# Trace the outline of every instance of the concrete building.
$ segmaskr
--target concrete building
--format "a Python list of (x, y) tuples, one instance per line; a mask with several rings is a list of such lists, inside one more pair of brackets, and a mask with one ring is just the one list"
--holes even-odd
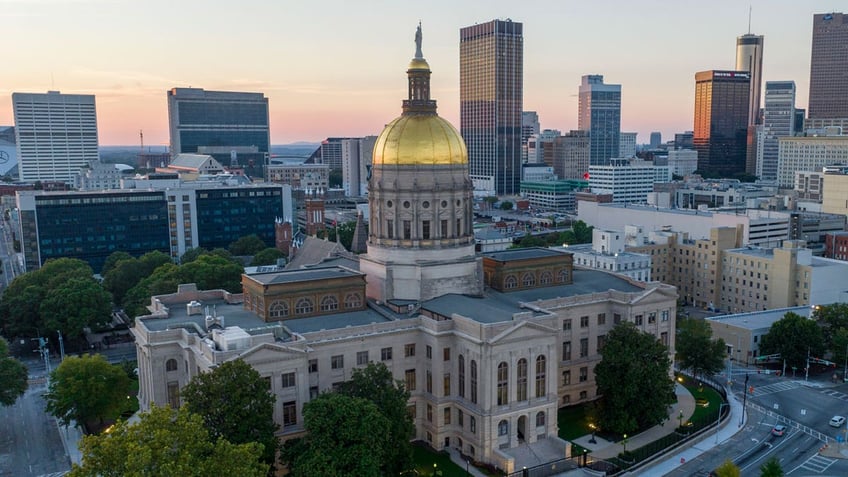
[(844, 174), (830, 174), (826, 173), (823, 178), (822, 191), (822, 211), (827, 213), (843, 215), (848, 215), (848, 175)]
[(819, 171), (796, 171), (793, 191), (798, 200), (803, 201), (808, 201), (821, 203), (823, 199), (824, 172)]
[(270, 150), (269, 103), (263, 93), (219, 91), (208, 91), (201, 88), (173, 88), (167, 92), (170, 139), (170, 150), (172, 158), (184, 153), (211, 155), (219, 162), (230, 167), (242, 167), (250, 176), (261, 177), (267, 164)]
[(746, 162), (750, 76), (747, 71), (732, 71), (710, 70), (696, 73), (695, 78), (694, 132), (693, 139), (694, 148), (698, 153), (699, 171), (712, 173), (724, 178), (745, 171)]
[(698, 164), (698, 152), (692, 149), (670, 149), (668, 152), (668, 165), (672, 174), (683, 177), (692, 174), (697, 170)]
[(793, 136), (795, 128), (795, 117), (794, 113), (795, 105), (795, 83), (791, 81), (768, 81), (765, 86), (764, 117), (761, 137), (757, 141), (756, 175), (762, 181), (777, 181), (778, 176), (779, 138)]
[(99, 161), (91, 161), (77, 173), (74, 179), (73, 184), (76, 189), (83, 190), (114, 189), (121, 188), (121, 180), (123, 176), (122, 170), (118, 168), (116, 164), (105, 164)]
[(523, 23), (506, 20), (494, 20), (460, 29), (460, 130), (468, 150), (471, 178), (475, 190), (490, 192), (499, 195), (516, 195), (520, 187), (523, 96)]
[(826, 241), (824, 257), (839, 260), (848, 261), (848, 232), (834, 232), (826, 234)]
[(826, 136), (811, 136), (785, 137), (779, 138), (778, 167), (778, 186), (786, 188), (793, 188), (796, 171), (821, 171), (824, 166), (848, 163), (848, 135), (828, 135)]
[(616, 158), (631, 158), (636, 156), (637, 133), (633, 132), (621, 132), (620, 135), (619, 152)]
[(91, 161), (99, 161), (97, 120), (94, 95), (62, 94), (57, 91), (50, 91), (45, 94), (33, 93), (13, 93), (12, 98), (15, 127), (15, 138), (20, 180), (25, 182), (46, 181), (61, 181), (71, 185), (79, 171)]
[(659, 148), (662, 143), (662, 135), (660, 131), (651, 132), (650, 137), (649, 145), (651, 149), (655, 149)]
[(557, 178), (553, 168), (544, 164), (538, 164), (532, 163), (530, 164), (524, 164), (522, 168), (522, 184), (525, 182), (543, 182), (556, 180)]
[(588, 131), (590, 143), (590, 165), (608, 165), (611, 159), (617, 158), (620, 151), (621, 85), (605, 84), (603, 75), (583, 75), (579, 86), (578, 109), (578, 129), (582, 131)]
[(530, 181), (522, 182), (521, 187), (520, 195), (528, 200), (533, 207), (544, 210), (567, 211), (572, 211), (576, 209), (576, 200), (575, 196), (576, 192), (584, 190), (588, 187), (589, 181), (573, 180), (556, 180), (552, 181), (540, 181), (534, 182)]
[(550, 142), (559, 137), (562, 136), (561, 131), (552, 129), (545, 129), (539, 133), (531, 136), (527, 141), (527, 163), (534, 164), (544, 163), (544, 147), (546, 143)]
[(752, 126), (760, 123), (759, 119), (760, 113), (760, 103), (762, 92), (762, 66), (764, 39), (763, 35), (755, 35), (750, 33), (737, 37), (736, 48), (736, 70), (748, 72), (750, 76), (748, 116), (748, 125)]
[(173, 159), (172, 162), (165, 167), (157, 168), (155, 170), (160, 173), (174, 173), (179, 175), (182, 180), (195, 180), (202, 176), (221, 174), (225, 172), (223, 165), (212, 156), (205, 154), (186, 154), (177, 154)]
[(794, 306), (763, 311), (756, 311), (704, 318), (711, 328), (713, 339), (723, 339), (727, 347), (727, 356), (732, 360), (746, 365), (754, 363), (754, 358), (761, 356), (760, 347), (763, 336), (769, 332), (773, 324), (781, 319), (788, 313), (793, 313), (810, 319), (813, 309), (809, 306)]
[(647, 194), (653, 192), (653, 184), (660, 182), (669, 182), (671, 178), (671, 172), (668, 166), (658, 166), (651, 162), (638, 159), (622, 159), (612, 161), (607, 165), (589, 165), (589, 187), (593, 193), (602, 194), (612, 194), (614, 203), (645, 203)]
[(266, 177), (268, 181), (276, 183), (290, 185), (293, 190), (325, 190), (329, 189), (329, 166), (325, 164), (304, 164), (275, 164), (267, 166)]
[(531, 137), (540, 133), (540, 124), (538, 114), (536, 111), (522, 111), (522, 121), (521, 144), (522, 149), (521, 164), (528, 164), (528, 142)]
[(647, 282), (651, 281), (651, 256), (644, 254), (625, 251), (625, 232), (593, 229), (593, 239), (591, 244), (583, 244), (564, 247), (569, 253), (573, 254), (574, 265), (594, 270), (609, 271), (626, 276), (636, 281)]
[(0, 126), (0, 176), (8, 175), (12, 172), (17, 170), (18, 163), (17, 158), (17, 151), (15, 135), (15, 128), (11, 126)]
[(760, 198), (772, 198), (777, 192), (777, 188), (773, 186), (762, 184), (743, 183), (735, 179), (719, 179), (714, 180), (686, 181), (676, 192), (675, 202), (678, 208), (691, 209), (703, 207), (710, 208), (733, 207), (745, 206), (750, 200)]
[(814, 14), (813, 19), (808, 117), (812, 119), (823, 119), (848, 118), (848, 102), (844, 100), (848, 95), (848, 76), (844, 75), (848, 68), (848, 55), (845, 51), (845, 46), (848, 42), (848, 14), (835, 13)]
[(376, 140), (376, 136), (367, 136), (362, 138), (346, 138), (341, 140), (341, 159), (342, 185), (345, 195), (349, 197), (360, 197), (367, 194), (367, 183), (368, 171), (370, 170), (373, 151)]
[(569, 131), (568, 133), (540, 142), (541, 150), (540, 154), (543, 162), (554, 169), (557, 178), (567, 180), (585, 180), (585, 176), (589, 169), (590, 149), (590, 137), (586, 131)]

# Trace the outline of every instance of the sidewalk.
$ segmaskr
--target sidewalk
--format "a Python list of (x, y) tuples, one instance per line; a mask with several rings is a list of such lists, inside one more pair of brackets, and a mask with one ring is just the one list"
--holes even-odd
[(71, 464), (80, 464), (82, 459), (82, 455), (79, 449), (79, 444), (83, 434), (77, 425), (63, 427), (57, 420), (56, 422), (61, 439), (67, 455), (69, 457)]

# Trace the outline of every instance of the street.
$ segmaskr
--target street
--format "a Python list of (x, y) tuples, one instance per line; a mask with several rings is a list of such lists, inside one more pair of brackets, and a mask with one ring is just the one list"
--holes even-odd
[(70, 469), (70, 461), (65, 450), (59, 434), (64, 431), (58, 427), (55, 419), (45, 412), (45, 402), (42, 395), (47, 389), (41, 378), (36, 385), (31, 383), (27, 392), (11, 407), (0, 407), (0, 420), (3, 424), (0, 434), (0, 476), (59, 476)]

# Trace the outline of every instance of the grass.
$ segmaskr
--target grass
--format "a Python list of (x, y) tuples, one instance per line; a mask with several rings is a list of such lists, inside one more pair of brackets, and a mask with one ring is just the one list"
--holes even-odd
[(723, 400), (720, 394), (709, 386), (698, 386), (692, 379), (686, 379), (683, 384), (696, 400), (696, 405), (694, 413), (690, 419), (693, 421), (699, 421), (715, 414), (715, 410), (718, 409)]
[[(414, 468), (419, 477), (432, 477), (434, 474), (443, 477), (466, 477), (467, 475), (465, 468), (460, 467), (452, 461), (447, 453), (441, 452), (437, 452), (424, 445), (413, 445), (413, 456)], [(487, 475), (494, 477), (499, 477), (505, 475), (501, 473), (494, 473), (486, 469), (480, 468), (476, 469)]]
[(576, 405), (558, 409), (559, 437), (565, 440), (570, 441), (592, 432), (586, 412), (586, 405)]

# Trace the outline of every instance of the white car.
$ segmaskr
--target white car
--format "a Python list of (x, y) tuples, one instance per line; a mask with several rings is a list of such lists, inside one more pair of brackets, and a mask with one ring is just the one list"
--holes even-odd
[(837, 416), (833, 416), (829, 422), (830, 426), (838, 428), (843, 426), (846, 422), (846, 418), (845, 417), (836, 415)]

